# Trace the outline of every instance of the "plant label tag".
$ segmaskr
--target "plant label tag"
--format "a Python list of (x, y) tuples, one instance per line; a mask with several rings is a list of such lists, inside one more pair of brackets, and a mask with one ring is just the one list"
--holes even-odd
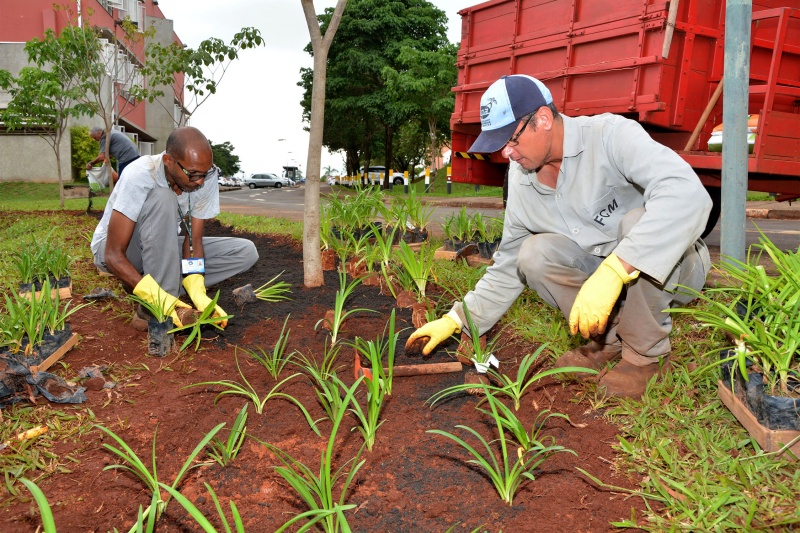
[(488, 360), (487, 362), (491, 365), (498, 369), (499, 369), (499, 360), (493, 355), (495, 354), (489, 354)]
[(473, 358), (472, 360), (474, 364), (475, 368), (478, 373), (483, 374), (487, 373), (489, 366), (490, 366), (488, 362), (486, 363), (479, 363), (477, 360)]
[(199, 274), (205, 274), (204, 263), (204, 258), (190, 258), (188, 259), (182, 259), (181, 263), (182, 271), (182, 275)]

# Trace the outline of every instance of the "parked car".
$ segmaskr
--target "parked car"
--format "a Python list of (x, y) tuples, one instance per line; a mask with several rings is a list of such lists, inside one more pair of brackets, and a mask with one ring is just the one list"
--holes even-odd
[[(368, 178), (370, 183), (377, 185), (382, 184), (381, 173), (386, 173), (385, 166), (370, 166), (368, 169)], [(404, 185), (404, 176), (402, 172), (394, 171), (391, 178), (394, 185)], [(363, 167), (361, 171), (363, 175)]]
[(260, 174), (253, 174), (244, 180), (244, 185), (248, 186), (250, 189), (254, 189), (258, 187), (271, 187), (280, 188), (283, 186), (292, 186), (293, 182), (288, 178), (284, 177), (280, 177), (272, 173), (262, 173)]

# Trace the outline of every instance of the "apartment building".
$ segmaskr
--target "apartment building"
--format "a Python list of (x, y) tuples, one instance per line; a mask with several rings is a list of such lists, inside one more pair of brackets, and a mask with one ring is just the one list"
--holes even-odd
[[(108, 76), (112, 79), (117, 109), (123, 110), (118, 119), (118, 127), (138, 143), (141, 154), (157, 153), (164, 150), (167, 136), (176, 126), (181, 113), (182, 97), (177, 97), (183, 84), (182, 75), (176, 75), (173, 87), (163, 88), (164, 95), (152, 103), (131, 101), (127, 91), (131, 83), (140, 83), (139, 69), (144, 60), (144, 47), (140, 45), (126, 46), (120, 22), (128, 17), (143, 30), (155, 27), (154, 40), (166, 45), (180, 41), (173, 29), (173, 21), (165, 18), (158, 5), (158, 0), (55, 0), (64, 10), (54, 10), (53, 0), (0, 0), (0, 69), (8, 70), (15, 76), (27, 63), (27, 55), (24, 50), (25, 43), (34, 38), (42, 38), (48, 29), (59, 32), (68, 24), (90, 25), (101, 29), (104, 45), (103, 55), (114, 60), (109, 62)], [(10, 132), (0, 123), (0, 181), (57, 181), (56, 161), (51, 146), (35, 133), (18, 131)], [(67, 131), (61, 145), (63, 177), (70, 179), (70, 137)], [(101, 117), (82, 117), (73, 121), (70, 125), (103, 126)], [(0, 108), (6, 107), (10, 97), (0, 90)], [(74, 13), (71, 21), (66, 12)]]

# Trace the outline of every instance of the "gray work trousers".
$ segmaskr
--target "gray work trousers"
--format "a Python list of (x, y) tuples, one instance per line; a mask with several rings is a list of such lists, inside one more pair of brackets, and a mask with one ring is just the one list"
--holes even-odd
[[(669, 336), (672, 326), (672, 319), (665, 309), (688, 304), (694, 297), (680, 289), (679, 285), (701, 290), (707, 276), (708, 252), (703, 242), (699, 239), (686, 252), (662, 284), (643, 273), (624, 288), (619, 301), (609, 317), (607, 330), (593, 339), (603, 344), (623, 343), (622, 357), (632, 364), (644, 366), (655, 362), (659, 356), (668, 355), (671, 350)], [(524, 277), (528, 286), (550, 305), (558, 308), (567, 320), (578, 292), (584, 283), (605, 258), (589, 254), (567, 237), (555, 234), (538, 234), (530, 237), (521, 245), (517, 267)], [(620, 226), (619, 241), (623, 238), (645, 213), (642, 207), (625, 214)]]
[[(175, 296), (185, 293), (181, 285), (181, 267), (183, 236), (177, 234), (178, 228), (176, 222), (179, 216), (177, 198), (173, 191), (167, 188), (154, 188), (148, 195), (137, 222), (126, 253), (127, 258), (142, 275), (150, 274), (163, 290)], [(209, 287), (249, 269), (258, 259), (258, 253), (254, 244), (249, 240), (238, 238), (214, 237), (202, 237), (205, 263), (205, 285)], [(105, 261), (105, 242), (103, 242), (94, 258), (95, 265), (101, 270), (107, 272)]]

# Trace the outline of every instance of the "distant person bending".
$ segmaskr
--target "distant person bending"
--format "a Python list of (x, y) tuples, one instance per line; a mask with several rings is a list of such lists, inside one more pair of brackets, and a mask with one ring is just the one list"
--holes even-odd
[[(258, 260), (257, 250), (251, 241), (239, 238), (204, 237), (204, 222), (220, 214), (217, 172), (208, 140), (199, 130), (191, 127), (175, 129), (168, 138), (165, 152), (151, 156), (142, 156), (127, 168), (124, 180), (120, 181), (109, 198), (103, 216), (94, 233), (91, 246), (95, 264), (100, 270), (110, 272), (122, 281), (133, 294), (168, 311), (172, 306), (190, 308), (178, 299), (182, 286), (200, 312), (213, 301), (206, 295), (206, 288), (247, 270)], [(145, 331), (149, 317), (140, 305), (131, 324), (137, 329)], [(170, 314), (176, 326), (183, 326), (174, 308)], [(213, 316), (225, 316), (225, 312), (217, 305)], [(204, 269), (197, 269), (198, 259), (204, 259)]]
[[(109, 150), (109, 155), (117, 160), (117, 176), (114, 180), (114, 184), (120, 178), (125, 167), (140, 157), (140, 155), (137, 148), (127, 135), (121, 132), (115, 131), (111, 131)], [(107, 136), (104, 129), (99, 127), (93, 127), (90, 131), (90, 136), (100, 143), (100, 151), (99, 155), (86, 164), (86, 170), (90, 170), (94, 164), (105, 161), (105, 149)]]

